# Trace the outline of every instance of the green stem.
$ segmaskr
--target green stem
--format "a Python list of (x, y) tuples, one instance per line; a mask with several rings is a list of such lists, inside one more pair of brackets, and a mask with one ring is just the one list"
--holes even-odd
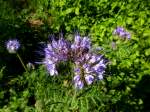
[(28, 72), (28, 71), (21, 58), (19, 54), (17, 52), (17, 57), (18, 57), (22, 65), (26, 72)]

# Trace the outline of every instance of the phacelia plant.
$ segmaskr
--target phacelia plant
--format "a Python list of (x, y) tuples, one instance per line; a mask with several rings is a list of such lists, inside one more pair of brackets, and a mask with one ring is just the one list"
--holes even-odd
[(90, 49), (91, 49), (91, 42), (89, 38), (87, 37), (83, 37), (83, 38), (79, 35), (75, 35), (75, 38), (73, 43), (72, 43), (61, 38), (57, 41), (53, 39), (51, 43), (49, 44), (46, 45), (48, 46), (44, 49), (45, 55), (45, 57), (43, 63), (46, 67), (48, 71), (51, 76), (58, 75), (58, 70), (57, 72), (56, 66), (59, 62), (63, 62), (70, 61), (73, 63), (74, 67), (74, 75), (73, 82), (75, 86), (75, 88), (80, 89), (82, 89), (85, 85), (89, 85), (93, 83), (95, 80), (99, 80), (103, 79), (104, 71), (105, 73), (106, 63), (107, 65), (106, 61), (103, 56), (92, 52)]
[(13, 40), (8, 40), (6, 43), (6, 47), (9, 53), (13, 54), (17, 54), (17, 56), (19, 59), (22, 65), (26, 72), (28, 71), (23, 61), (20, 56), (17, 52), (20, 47), (20, 42), (16, 39), (11, 39)]

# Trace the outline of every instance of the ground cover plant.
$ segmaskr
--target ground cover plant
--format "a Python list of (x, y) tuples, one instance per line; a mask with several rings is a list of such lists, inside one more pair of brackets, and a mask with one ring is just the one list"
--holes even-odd
[(150, 20), (150, 2), (147, 0), (88, 0), (78, 0), (76, 1), (68, 0), (8, 0), (1, 0), (0, 3), (0, 112), (74, 112), (150, 112), (149, 96), (150, 92)]

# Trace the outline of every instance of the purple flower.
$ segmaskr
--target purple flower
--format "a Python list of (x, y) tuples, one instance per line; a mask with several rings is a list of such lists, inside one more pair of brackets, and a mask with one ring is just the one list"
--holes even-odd
[(98, 80), (102, 80), (103, 78), (103, 73), (99, 74), (98, 74), (97, 78), (98, 76)]
[(127, 39), (131, 39), (131, 34), (128, 32), (127, 31), (124, 35)]
[(80, 44), (81, 40), (82, 40), (80, 36), (81, 35), (76, 34), (78, 35), (75, 35), (75, 38), (74, 43), (77, 44), (75, 45)]
[(46, 56), (54, 58), (55, 61), (66, 61), (68, 58), (69, 47), (70, 47), (69, 43), (62, 38), (58, 40), (59, 41), (54, 40), (53, 39), (51, 44), (48, 44), (47, 48), (45, 48), (45, 54)]
[(90, 39), (86, 38), (88, 37), (83, 37), (83, 38), (78, 35), (76, 35), (74, 41), (74, 42), (71, 46), (71, 52), (72, 56), (71, 56), (74, 63), (80, 63), (84, 61), (84, 56), (85, 58), (84, 54), (85, 56), (89, 51), (91, 47), (91, 44)]
[(44, 63), (47, 69), (47, 70), (51, 76), (58, 75), (58, 72), (57, 72), (55, 63), (50, 60), (46, 58), (43, 63)]
[[(106, 62), (102, 55), (98, 55), (93, 53), (90, 51), (91, 45), (90, 39), (89, 39), (86, 37), (82, 38), (78, 35), (76, 35), (75, 38), (74, 42), (71, 46), (73, 63), (75, 64), (74, 73), (75, 74), (74, 81), (75, 87), (77, 87), (81, 84), (82, 85), (89, 85), (93, 83), (94, 81), (98, 79), (99, 80), (103, 79), (103, 75), (105, 71), (106, 66)], [(121, 28), (120, 30), (122, 30)]]
[(88, 63), (89, 65), (90, 63), (90, 68), (91, 70), (90, 71), (95, 74), (96, 74), (97, 78), (99, 74), (103, 74), (105, 72), (106, 64), (105, 58), (104, 60), (102, 55), (99, 55), (93, 54), (90, 59)]
[(82, 38), (78, 35), (76, 35), (75, 38), (74, 42), (71, 46), (71, 47), (73, 51), (73, 52), (77, 53), (78, 52), (82, 53), (86, 50), (89, 50), (91, 46), (91, 44), (90, 40), (86, 37)]
[(85, 80), (88, 85), (91, 85), (92, 84), (94, 80), (94, 76), (90, 75), (86, 75), (88, 76), (85, 76)]
[[(78, 76), (78, 80), (79, 78), (81, 82), (82, 81), (85, 85), (89, 85), (93, 83), (96, 80), (102, 80), (103, 78), (104, 72), (105, 74), (106, 63), (105, 58), (104, 60), (102, 55), (99, 55), (90, 53), (86, 53), (88, 54), (82, 56), (81, 58), (83, 58), (80, 61), (76, 60), (79, 62), (75, 62), (75, 66), (74, 71), (76, 76)], [(82, 75), (82, 79), (80, 78)]]
[(119, 34), (124, 32), (124, 28), (122, 27), (117, 27), (114, 31), (113, 35), (114, 34), (121, 35)]
[(80, 77), (80, 75), (76, 75), (76, 77), (75, 75), (73, 79), (75, 87), (75, 88), (80, 89), (82, 89), (84, 86), (84, 84)]
[(43, 62), (46, 67), (48, 71), (51, 76), (58, 75), (58, 73), (56, 67), (59, 62), (63, 62), (70, 61), (74, 64), (74, 76), (73, 81), (75, 88), (80, 89), (81, 89), (86, 85), (91, 85), (94, 81), (98, 79), (99, 80), (103, 79), (103, 77), (105, 70), (106, 66), (106, 62), (102, 55), (97, 55), (99, 54), (94, 53), (90, 50), (91, 48), (91, 42), (89, 38), (85, 37), (82, 38), (80, 35), (75, 35), (75, 38), (73, 43), (71, 44), (67, 41), (62, 38), (57, 41), (53, 39), (52, 39), (50, 44), (47, 44), (47, 46), (44, 50), (45, 54), (45, 57)]
[(80, 68), (76, 68), (74, 69), (75, 75), (77, 75), (81, 73), (81, 72)]
[(18, 40), (14, 39), (15, 40), (10, 40), (6, 42), (6, 47), (9, 53), (16, 53), (20, 46), (20, 44)]
[(90, 49), (91, 47), (91, 43), (89, 38), (85, 37), (84, 36), (81, 42), (81, 47), (84, 49)]
[(62, 61), (67, 61), (68, 59), (70, 46), (69, 43), (62, 38), (57, 41), (53, 39), (51, 44), (47, 44), (47, 47), (44, 49), (45, 53), (45, 58), (43, 63), (44, 63), (47, 68), (48, 72), (49, 70), (50, 75), (57, 75), (58, 73), (56, 69), (56, 64), (57, 64)]
[(130, 39), (131, 38), (131, 34), (129, 32), (125, 31), (125, 29), (121, 27), (117, 27), (114, 31), (113, 34), (120, 36), (120, 37)]

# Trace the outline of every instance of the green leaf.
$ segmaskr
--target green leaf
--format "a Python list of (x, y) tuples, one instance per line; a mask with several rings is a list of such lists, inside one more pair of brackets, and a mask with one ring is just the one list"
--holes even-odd
[(75, 8), (75, 14), (78, 15), (79, 15), (79, 7)]
[(65, 10), (64, 15), (66, 15), (72, 12), (73, 10), (73, 8), (67, 8), (69, 9)]
[(150, 29), (146, 29), (145, 31), (144, 29), (143, 36), (150, 36)]
[(130, 16), (130, 18), (127, 18), (127, 23), (130, 24), (131, 24), (133, 20)]
[(145, 55), (148, 56), (150, 55), (150, 48), (145, 50)]

